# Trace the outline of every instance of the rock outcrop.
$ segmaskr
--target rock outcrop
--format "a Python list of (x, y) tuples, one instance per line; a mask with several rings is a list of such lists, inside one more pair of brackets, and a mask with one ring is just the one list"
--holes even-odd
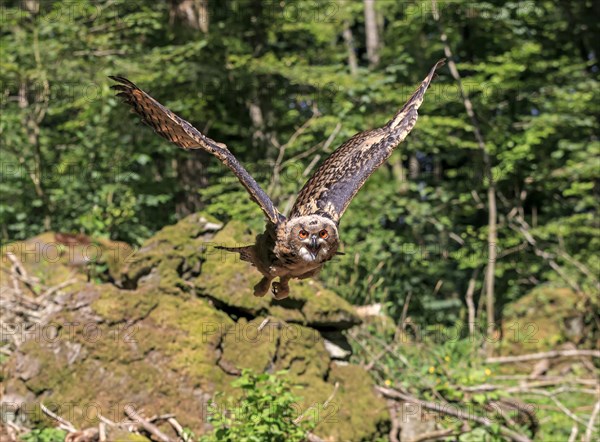
[[(344, 331), (361, 322), (350, 305), (331, 291), (311, 280), (292, 283), (291, 297), (282, 301), (252, 296), (252, 287), (260, 277), (256, 271), (233, 255), (213, 248), (217, 243), (236, 244), (253, 242), (253, 234), (235, 221), (222, 228), (217, 221), (201, 214), (195, 214), (160, 231), (136, 251), (122, 244), (103, 242), (96, 245), (105, 258), (74, 261), (64, 254), (70, 248), (85, 256), (84, 244), (54, 245), (55, 235), (46, 233), (27, 242), (10, 245), (11, 260), (3, 252), (1, 289), (36, 299), (42, 295), (39, 290), (9, 276), (14, 259), (18, 259), (26, 273), (45, 287), (55, 287), (54, 293), (44, 293), (51, 305), (37, 320), (6, 325), (2, 340), (14, 343), (14, 352), (3, 364), (3, 410), (34, 422), (44, 419), (36, 405), (43, 402), (79, 426), (93, 425), (101, 414), (115, 421), (123, 420), (124, 405), (131, 404), (147, 416), (168, 412), (177, 414), (178, 422), (200, 434), (207, 429), (208, 402), (216, 392), (235, 393), (230, 384), (243, 367), (263, 371), (287, 370), (292, 383), (304, 387), (298, 392), (303, 398), (301, 410), (316, 405), (319, 423), (314, 433), (327, 440), (374, 440), (390, 423), (385, 401), (375, 394), (369, 377), (364, 370), (339, 359), (347, 359)], [(27, 260), (19, 251), (33, 250), (33, 243), (41, 250), (56, 247), (60, 255), (52, 262), (40, 252), (38, 260)], [(321, 407), (338, 384), (336, 394), (327, 407)], [(102, 263), (100, 278), (89, 267)], [(333, 358), (329, 352), (333, 341), (336, 347)], [(69, 286), (56, 287), (70, 278)]]

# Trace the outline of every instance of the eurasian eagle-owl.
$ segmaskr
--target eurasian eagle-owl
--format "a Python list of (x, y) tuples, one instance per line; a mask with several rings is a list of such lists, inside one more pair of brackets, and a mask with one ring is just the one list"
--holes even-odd
[[(254, 288), (255, 296), (264, 296), (270, 287), (276, 299), (283, 299), (289, 295), (289, 281), (292, 277), (301, 279), (315, 276), (324, 264), (336, 255), (340, 241), (338, 228), (341, 217), (353, 198), (371, 174), (390, 157), (395, 148), (403, 141), (416, 124), (420, 105), (437, 68), (444, 64), (444, 60), (439, 60), (406, 103), (387, 124), (381, 127), (356, 134), (334, 151), (320, 166), (300, 191), (288, 218), (281, 214), (270, 199), (224, 144), (215, 141), (207, 137), (189, 123), (176, 115), (124, 77), (111, 76), (118, 84), (113, 86), (138, 115), (160, 135), (183, 149), (202, 149), (214, 155), (233, 172), (265, 214), (267, 221), (265, 231), (257, 236), (255, 244), (243, 247), (219, 247), (226, 250), (239, 253), (242, 259), (251, 263), (262, 273), (263, 278)], [(271, 282), (278, 277), (279, 282)]]

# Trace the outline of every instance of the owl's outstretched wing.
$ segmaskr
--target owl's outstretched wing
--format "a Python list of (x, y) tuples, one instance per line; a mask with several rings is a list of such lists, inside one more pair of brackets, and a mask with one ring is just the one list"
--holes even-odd
[(277, 224), (285, 219), (279, 212), (271, 200), (254, 179), (227, 148), (225, 144), (219, 143), (204, 135), (187, 121), (179, 117), (124, 77), (116, 76), (110, 76), (111, 79), (119, 83), (111, 87), (120, 92), (116, 95), (123, 98), (126, 103), (132, 106), (134, 112), (138, 114), (146, 124), (153, 128), (156, 133), (180, 147), (186, 150), (191, 149), (201, 149), (214, 155), (235, 174), (241, 183), (249, 193), (252, 199), (259, 205), (269, 221), (273, 224)]
[(389, 158), (395, 149), (406, 137), (415, 125), (418, 117), (417, 111), (423, 101), (424, 95), (435, 73), (436, 69), (443, 65), (445, 60), (443, 59), (436, 63), (422, 83), (398, 113), (383, 127), (363, 132), (355, 135), (344, 143), (327, 158), (303, 187), (290, 213), (290, 217), (318, 214), (328, 217), (337, 223), (353, 198), (371, 174)]

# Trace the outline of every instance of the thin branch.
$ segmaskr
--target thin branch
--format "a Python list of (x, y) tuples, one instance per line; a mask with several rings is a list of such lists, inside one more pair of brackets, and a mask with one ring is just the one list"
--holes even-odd
[(151, 423), (147, 420), (141, 417), (135, 410), (132, 406), (127, 405), (124, 410), (126, 415), (130, 418), (135, 422), (139, 424), (149, 433), (162, 442), (172, 442), (172, 439), (165, 434), (155, 425)]
[(324, 440), (320, 438), (313, 433), (308, 433), (306, 437), (308, 442), (324, 442)]
[(173, 417), (168, 417), (167, 421), (173, 428), (181, 439), (185, 442), (190, 442), (191, 438), (189, 434), (185, 432), (183, 428), (179, 422)]
[(99, 441), (101, 442), (105, 442), (107, 441), (106, 434), (106, 425), (104, 422), (100, 422), (98, 426), (99, 436)]
[(595, 425), (594, 424), (600, 412), (600, 401), (597, 401), (594, 407), (594, 408), (587, 425), (587, 428), (584, 439), (584, 442), (591, 442), (592, 438), (593, 429)]
[(99, 57), (115, 55), (125, 55), (128, 53), (124, 50), (105, 49), (103, 50), (97, 50), (89, 51), (85, 50), (72, 52), (74, 56), (92, 56)]
[(327, 408), (327, 407), (331, 401), (332, 401), (336, 394), (339, 388), (339, 382), (336, 381), (335, 386), (334, 384), (334, 389), (328, 398), (323, 404), (323, 408)]
[(43, 413), (52, 419), (59, 423), (59, 428), (63, 429), (68, 432), (71, 433), (77, 432), (76, 428), (74, 427), (72, 423), (54, 413), (47, 408), (44, 404), (40, 402), (40, 407)]
[(524, 362), (549, 358), (570, 357), (587, 357), (600, 358), (600, 350), (556, 350), (554, 351), (544, 352), (513, 356), (495, 357), (488, 357), (485, 362), (489, 364), (494, 363), (498, 363), (500, 364), (505, 363)]
[(37, 296), (37, 292), (34, 290), (33, 286), (36, 282), (34, 279), (30, 278), (25, 268), (18, 258), (12, 252), (8, 252), (4, 255), (10, 260), (12, 264), (10, 273), (13, 283), (13, 288), (16, 294), (23, 296), (23, 294), (20, 288), (17, 280), (19, 280), (32, 292), (34, 296)]
[(473, 299), (476, 283), (477, 277), (479, 276), (480, 268), (478, 267), (474, 269), (470, 279), (468, 285), (465, 297), (466, 302), (468, 310), (468, 321), (469, 333), (471, 337), (474, 336), (475, 328), (475, 307)]
[(63, 282), (59, 284), (49, 288), (39, 296), (40, 300), (43, 300), (49, 297), (56, 292), (61, 290), (66, 287), (73, 284), (78, 281), (75, 277), (70, 279)]
[(540, 380), (539, 385), (554, 385), (558, 384), (571, 383), (590, 386), (594, 387), (598, 387), (599, 385), (598, 381), (594, 379), (576, 378), (570, 379), (563, 376), (538, 376), (533, 378), (529, 375), (496, 375), (494, 379), (503, 380)]
[(526, 393), (539, 395), (550, 398), (563, 413), (568, 417), (576, 422), (581, 424), (587, 426), (586, 422), (582, 419), (577, 416), (568, 409), (561, 401), (556, 398), (554, 394), (541, 390), (533, 389), (526, 391)]
[(289, 163), (310, 156), (314, 152), (318, 150), (328, 151), (329, 148), (342, 128), (342, 124), (338, 122), (336, 126), (331, 133), (327, 139), (323, 144), (320, 142), (308, 149), (303, 151), (288, 159), (283, 162), (282, 167)]
[(269, 323), (270, 319), (270, 317), (266, 317), (257, 328), (257, 329), (259, 332), (263, 330), (265, 326)]
[(578, 433), (578, 427), (575, 423), (572, 428), (572, 430), (568, 440), (568, 442), (576, 442), (576, 440)]
[[(575, 292), (580, 293), (582, 292), (580, 287), (577, 283), (567, 276), (566, 272), (562, 268), (554, 259), (553, 255), (539, 248), (536, 241), (529, 231), (529, 225), (524, 221), (520, 215), (514, 217), (520, 225), (516, 226), (511, 223), (509, 227), (516, 231), (521, 233), (526, 240), (532, 247), (536, 255), (547, 261), (550, 266)], [(510, 220), (510, 213), (509, 218)]]
[(277, 146), (279, 150), (278, 156), (273, 167), (273, 176), (270, 184), (267, 193), (272, 194), (274, 189), (279, 185), (281, 168), (282, 164), (285, 154), (286, 149), (295, 142), (298, 137), (306, 130), (319, 114), (315, 111), (300, 127), (298, 127), (285, 144), (280, 144), (275, 140), (273, 140), (273, 144)]
[(599, 283), (598, 277), (585, 265), (574, 258), (565, 251), (559, 248), (558, 254), (577, 268), (580, 272), (588, 277), (595, 282), (597, 286)]
[(401, 424), (400, 420), (398, 416), (398, 403), (393, 400), (387, 399), (386, 402), (390, 416), (391, 426), (389, 433), (389, 442), (400, 442), (398, 436), (401, 430)]
[(104, 423), (109, 426), (114, 427), (118, 426), (119, 425), (115, 422), (107, 418), (100, 414), (98, 414), (98, 419), (103, 423)]
[(403, 306), (401, 317), (400, 325), (403, 331), (405, 329), (407, 316), (408, 312), (408, 309), (412, 295), (412, 291), (409, 291), (405, 300)]
[(313, 159), (305, 169), (302, 175), (304, 176), (302, 177), (307, 177), (310, 173), (314, 167), (319, 161), (321, 157), (321, 155), (315, 155), (315, 157)]
[[(583, 379), (575, 379), (571, 380), (562, 378), (558, 379), (538, 382), (525, 383), (512, 387), (507, 387), (503, 385), (484, 384), (473, 386), (456, 386), (462, 391), (471, 393), (482, 392), (489, 392), (499, 390), (503, 390), (507, 393), (521, 393), (529, 391), (532, 389), (561, 385), (562, 391), (576, 391), (581, 393), (595, 395), (598, 393), (596, 390), (588, 389), (569, 388), (564, 385), (572, 384), (570, 383), (576, 384), (591, 385)], [(598, 387), (598, 384), (594, 383), (592, 386)], [(498, 379), (501, 376), (497, 376)]]

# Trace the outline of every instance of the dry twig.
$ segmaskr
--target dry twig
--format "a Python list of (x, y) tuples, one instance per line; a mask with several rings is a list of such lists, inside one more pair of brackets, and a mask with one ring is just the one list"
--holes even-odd
[(584, 442), (591, 442), (592, 438), (592, 434), (594, 431), (594, 427), (595, 427), (594, 423), (596, 420), (600, 411), (600, 401), (597, 401), (595, 405), (591, 416), (587, 424), (587, 429), (584, 438)]
[(70, 433), (73, 433), (77, 431), (73, 424), (51, 411), (42, 403), (40, 403), (40, 407), (43, 413), (52, 419), (59, 423), (59, 428), (60, 428)]
[(127, 416), (137, 423), (141, 425), (144, 429), (146, 431), (151, 434), (155, 437), (162, 442), (172, 442), (172, 439), (162, 432), (157, 426), (153, 424), (149, 421), (141, 417), (139, 414), (132, 406), (128, 405), (124, 410)]
[(185, 442), (187, 442), (191, 441), (191, 439), (190, 435), (186, 433), (181, 425), (174, 417), (168, 417), (167, 421), (173, 428), (181, 439)]
[(570, 357), (587, 357), (600, 358), (600, 350), (556, 350), (554, 351), (513, 356), (493, 357), (489, 357), (486, 359), (486, 363), (500, 363), (498, 364), (507, 363), (524, 362), (549, 358)]

